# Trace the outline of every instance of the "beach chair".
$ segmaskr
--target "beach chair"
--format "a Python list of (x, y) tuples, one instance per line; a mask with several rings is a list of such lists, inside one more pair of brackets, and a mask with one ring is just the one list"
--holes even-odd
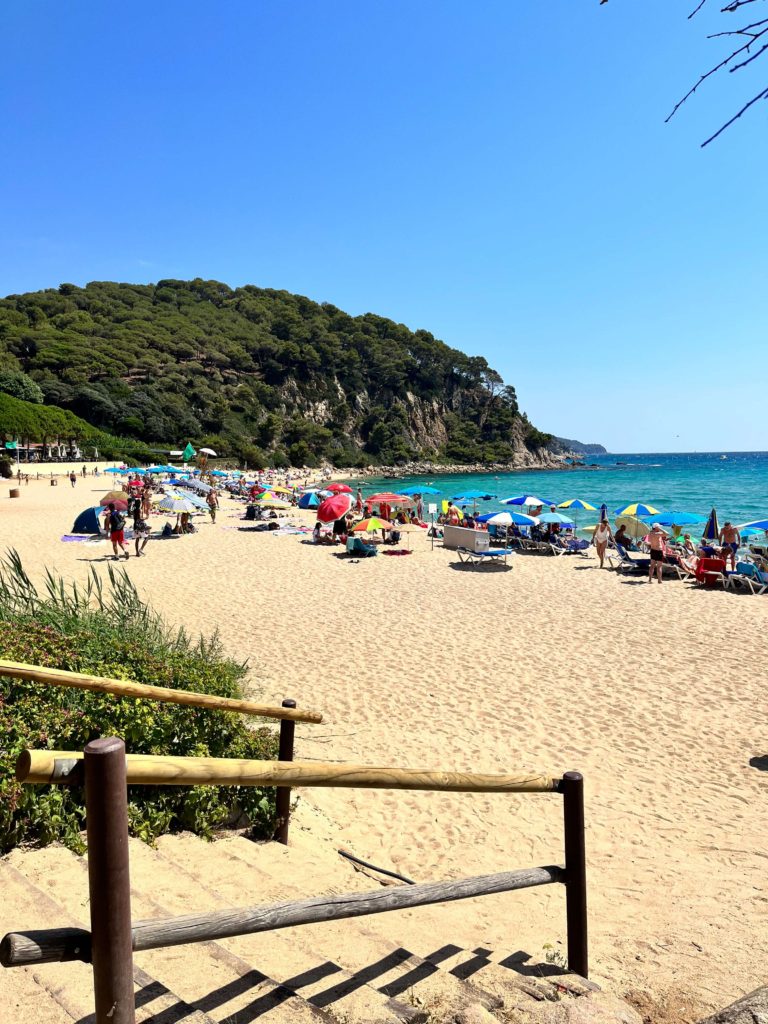
[(615, 548), (608, 548), (606, 551), (606, 558), (611, 568), (618, 572), (633, 573), (647, 573), (650, 565), (650, 559), (642, 558), (634, 559), (629, 556), (624, 548), (620, 545), (616, 545)]
[(457, 550), (460, 561), (470, 565), (473, 569), (483, 564), (498, 565), (502, 560), (505, 566), (507, 563), (507, 556), (514, 554), (513, 550), (509, 548), (499, 549), (490, 549), (482, 551), (472, 551), (468, 548), (460, 547)]
[(725, 585), (729, 589), (735, 589), (736, 584), (746, 587), (753, 594), (764, 594), (768, 588), (768, 575), (761, 572), (753, 562), (739, 561), (736, 565), (735, 571), (728, 574)]
[(699, 560), (699, 562), (696, 573), (696, 579), (698, 583), (706, 588), (712, 588), (720, 584), (727, 588), (728, 575), (725, 562), (722, 558), (704, 557)]
[(346, 544), (346, 551), (348, 555), (363, 557), (372, 557), (378, 555), (378, 549), (373, 545), (367, 545), (358, 537), (348, 536)]

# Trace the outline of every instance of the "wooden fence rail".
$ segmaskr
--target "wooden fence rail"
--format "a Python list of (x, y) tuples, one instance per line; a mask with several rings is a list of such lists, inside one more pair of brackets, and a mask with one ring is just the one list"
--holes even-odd
[[(288, 763), (239, 759), (182, 757), (128, 754), (125, 759), (128, 785), (181, 785), (292, 786), (461, 792), (550, 793), (557, 788), (558, 780), (535, 773), (493, 774), (380, 767), (349, 764), (292, 762)], [(81, 784), (83, 780), (83, 754), (75, 751), (26, 750), (18, 757), (16, 771), (18, 780), (27, 783)]]
[(72, 672), (0, 660), (0, 677), (4, 676), (44, 684), (81, 689), (135, 699), (147, 699), (168, 703), (304, 723), (321, 723), (323, 715), (319, 712), (297, 709), (294, 702), (290, 702), (291, 706), (274, 707), (245, 700), (222, 697), (215, 695), (149, 685), (128, 681), (93, 676)]
[[(192, 943), (210, 941), (301, 925), (353, 918), (545, 885), (565, 881), (565, 869), (560, 866), (545, 866), (460, 879), (345, 894), (212, 912), (204, 915), (188, 915), (134, 922), (132, 926), (132, 947), (134, 952)], [(91, 935), (85, 930), (63, 928), (40, 931), (8, 933), (0, 944), (0, 964), (5, 967), (77, 960), (91, 962)]]
[[(123, 741), (112, 738), (90, 742), (82, 755), (76, 752), (25, 751), (17, 765), (17, 775), (24, 782), (71, 784), (85, 780), (86, 790), (91, 930), (55, 929), (9, 933), (0, 944), (0, 963), (7, 967), (74, 959), (92, 960), (97, 1024), (134, 1024), (132, 951), (202, 941), (438, 903), (559, 882), (565, 884), (569, 969), (588, 977), (586, 877), (584, 833), (583, 777), (572, 771), (557, 779), (534, 773), (496, 774), (445, 772), (352, 765), (243, 761), (126, 755)], [(131, 923), (128, 863), (128, 823), (125, 795), (127, 784), (159, 784), (187, 785), (212, 784), (333, 787), (500, 793), (556, 793), (564, 798), (565, 865), (542, 867), (364, 893), (354, 893), (159, 920)]]

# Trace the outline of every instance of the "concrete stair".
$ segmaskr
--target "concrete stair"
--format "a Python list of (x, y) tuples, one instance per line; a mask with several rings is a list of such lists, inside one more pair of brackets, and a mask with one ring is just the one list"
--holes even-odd
[[(438, 943), (434, 949), (413, 949), (401, 942), (395, 914), (305, 926), (218, 941), (136, 953), (137, 1016), (141, 1024), (248, 1024), (262, 1017), (272, 1024), (421, 1024), (473, 1019), (511, 1020), (515, 1011), (533, 1011), (537, 1005), (578, 998), (596, 987), (547, 964), (530, 964), (525, 955)], [(191, 835), (163, 837), (153, 849), (135, 839), (130, 842), (133, 918), (144, 919), (267, 903), (283, 899), (375, 889), (378, 883), (340, 858), (330, 845), (309, 844), (298, 834), (295, 845), (257, 844), (235, 835), (210, 844)], [(0, 932), (77, 924), (88, 927), (87, 861), (58, 846), (34, 851), (17, 851), (0, 861), (3, 900), (0, 909)], [(85, 1024), (93, 1013), (91, 966), (68, 963), (1, 971), (2, 1005), (12, 1007), (14, 1024), (55, 1024), (73, 1020)]]

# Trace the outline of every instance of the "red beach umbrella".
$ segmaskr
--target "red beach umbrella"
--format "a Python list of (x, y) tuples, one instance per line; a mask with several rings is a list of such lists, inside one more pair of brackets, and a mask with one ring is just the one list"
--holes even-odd
[(332, 483), (323, 489), (335, 494), (349, 494), (353, 493), (352, 488), (345, 484), (336, 482), (338, 483)]
[(323, 523), (331, 523), (341, 518), (349, 512), (354, 502), (349, 494), (341, 493), (325, 499), (319, 506), (316, 513), (317, 519)]

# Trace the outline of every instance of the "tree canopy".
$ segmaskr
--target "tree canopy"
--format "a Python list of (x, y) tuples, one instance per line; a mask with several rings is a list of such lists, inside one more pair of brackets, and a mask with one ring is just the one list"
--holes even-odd
[(73, 414), (102, 430), (139, 441), (174, 447), (187, 439), (248, 460), (250, 464), (308, 464), (325, 457), (340, 466), (400, 462), (416, 456), (468, 461), (511, 459), (514, 433), (537, 445), (547, 440), (520, 416), (515, 393), (483, 359), (452, 349), (424, 330), (414, 331), (371, 312), (354, 318), (328, 303), (321, 304), (288, 292), (249, 286), (233, 289), (218, 281), (162, 280), (152, 286), (93, 281), (83, 288), (72, 285), (0, 299), (0, 368), (40, 389), (46, 403)]

